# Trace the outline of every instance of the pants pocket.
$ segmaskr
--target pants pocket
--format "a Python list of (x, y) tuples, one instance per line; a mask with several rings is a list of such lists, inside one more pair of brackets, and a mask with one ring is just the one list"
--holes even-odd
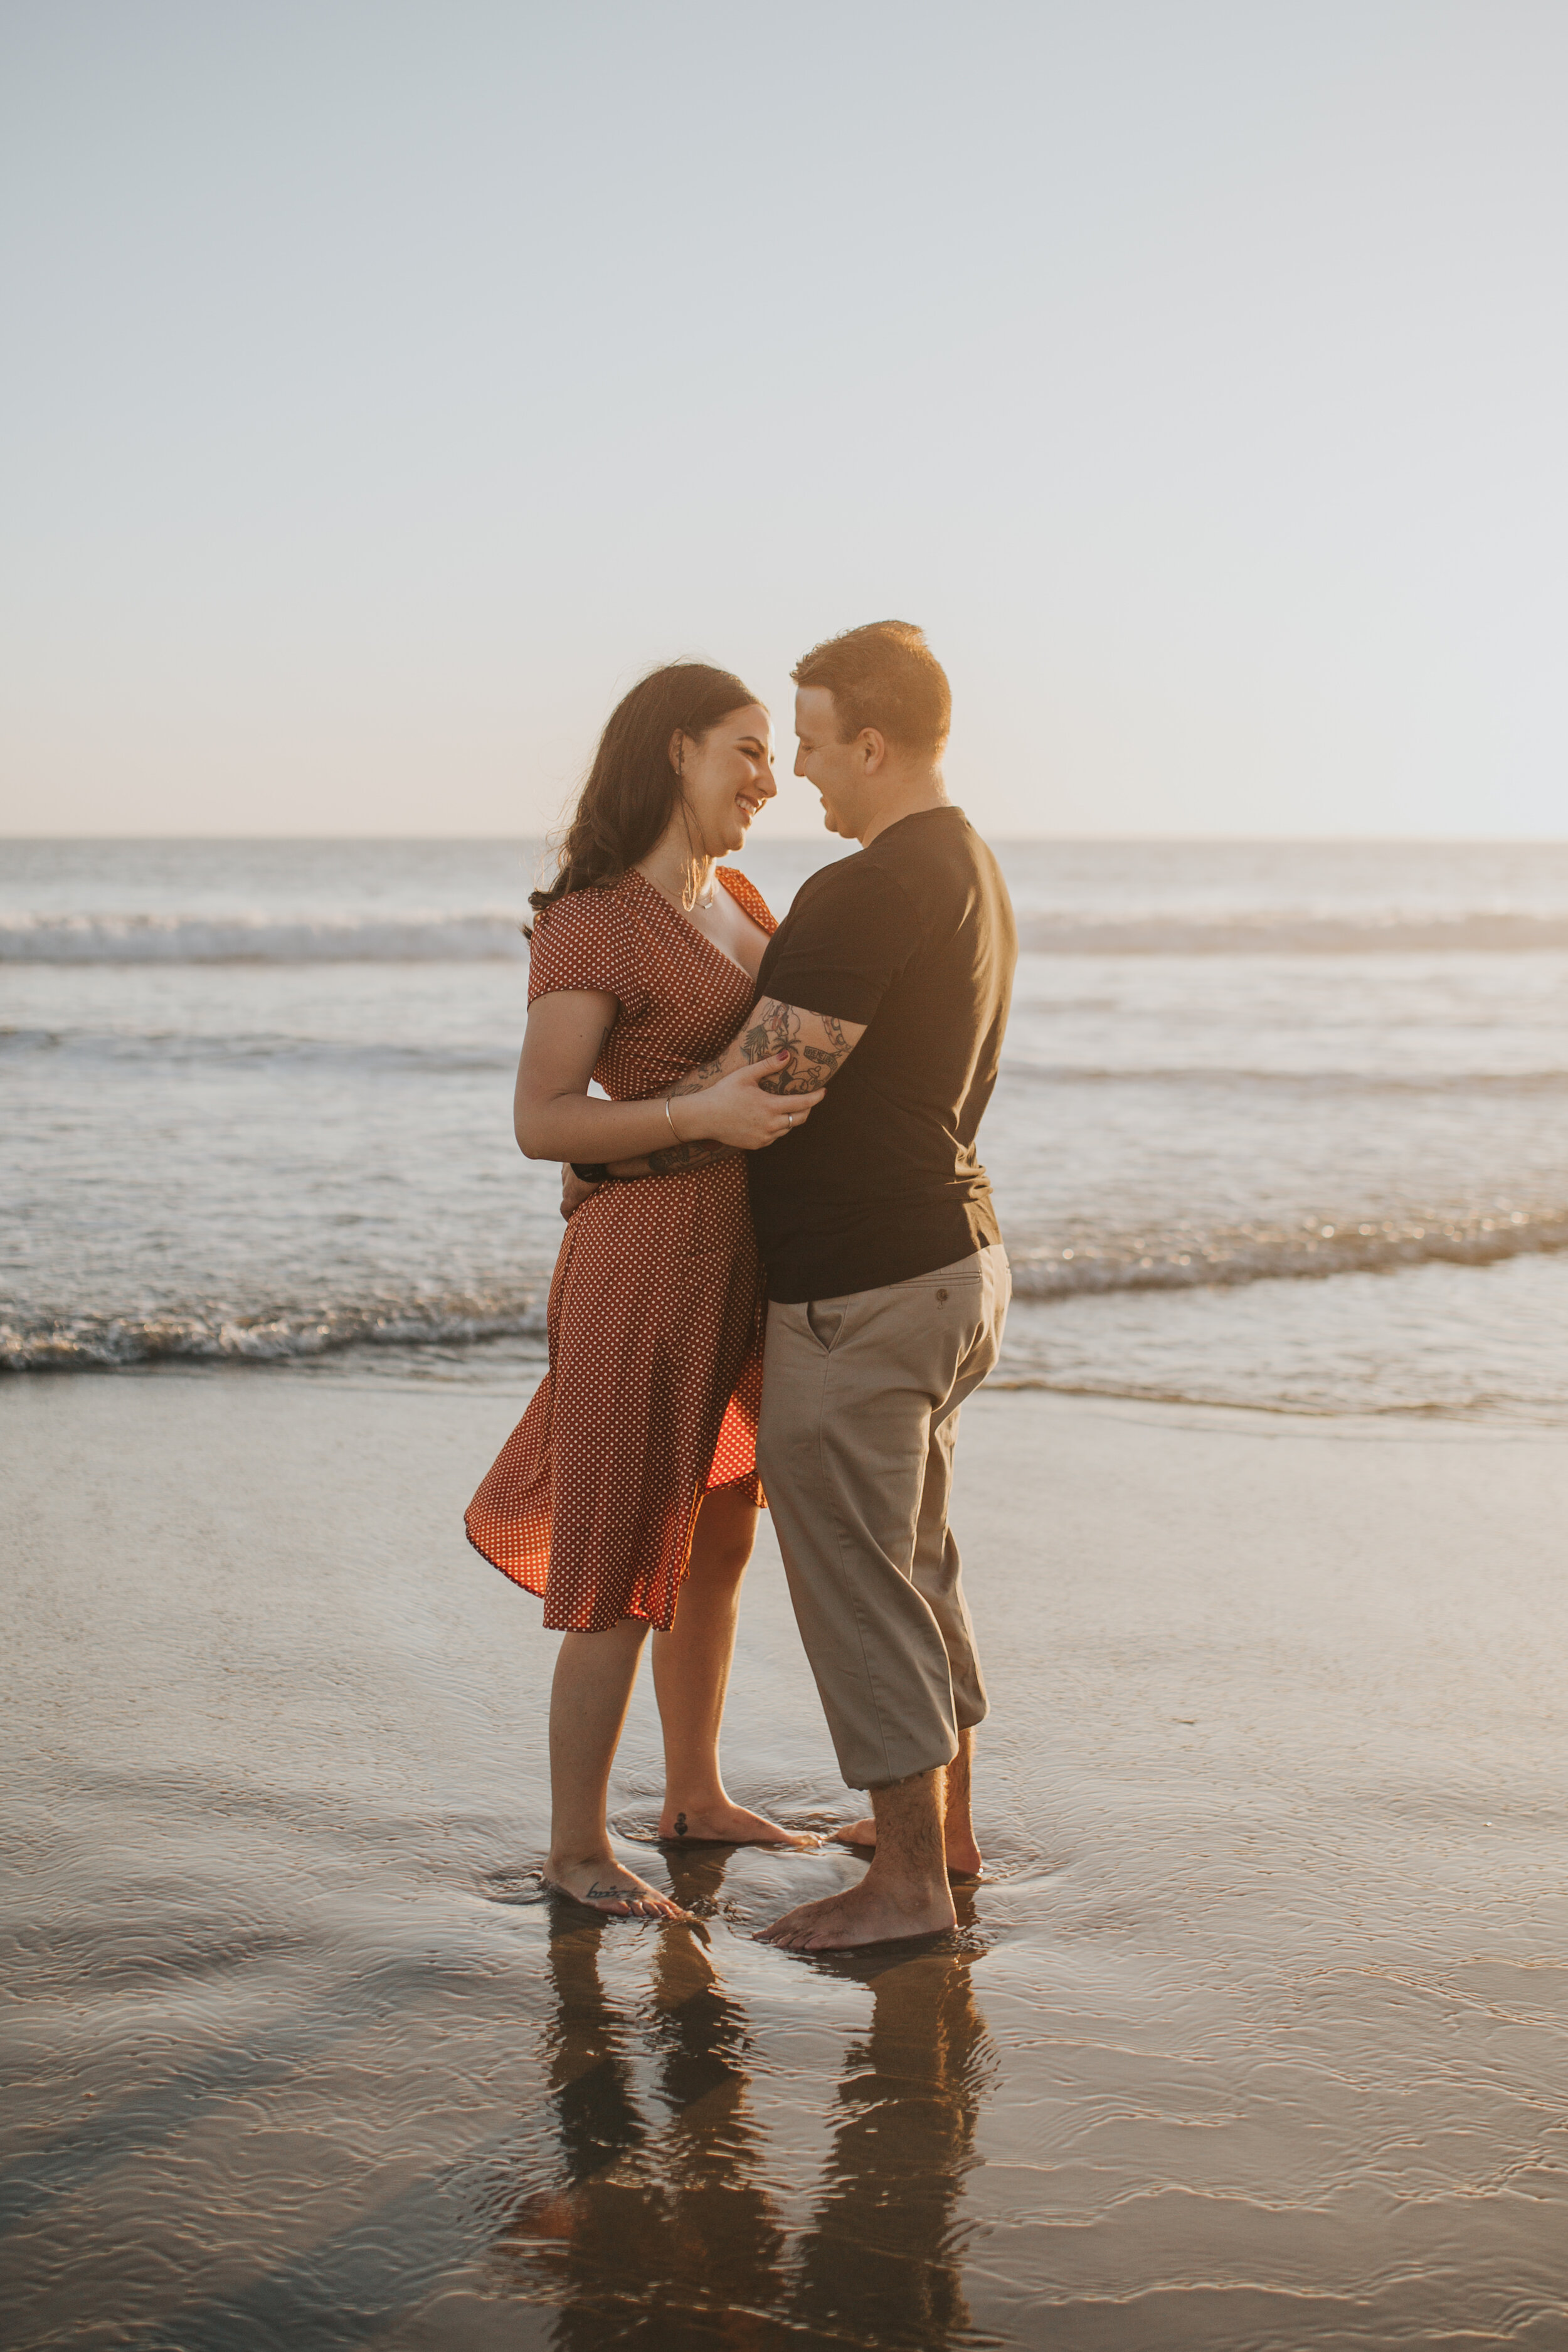
[(825, 1353), (830, 1353), (841, 1331), (847, 1312), (847, 1302), (843, 1300), (806, 1302), (805, 1308), (805, 1317), (808, 1328)]

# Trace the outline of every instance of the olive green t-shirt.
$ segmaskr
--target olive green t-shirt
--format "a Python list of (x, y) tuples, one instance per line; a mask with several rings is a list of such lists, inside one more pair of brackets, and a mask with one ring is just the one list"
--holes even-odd
[(752, 1215), (772, 1297), (784, 1303), (835, 1297), (905, 1280), (961, 1259), (1000, 1239), (989, 1181), (975, 1151), (977, 1131), (996, 1077), (1018, 945), (1010, 899), (996, 859), (957, 807), (942, 806), (897, 820), (862, 851), (826, 868), (805, 883), (768, 947), (759, 972), (757, 994), (867, 1026), (806, 1124), (748, 1160)]

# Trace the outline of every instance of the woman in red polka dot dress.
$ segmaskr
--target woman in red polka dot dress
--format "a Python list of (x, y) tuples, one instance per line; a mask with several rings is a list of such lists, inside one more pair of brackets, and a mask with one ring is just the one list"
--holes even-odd
[[(774, 793), (770, 716), (737, 677), (700, 664), (678, 664), (652, 674), (626, 698), (609, 720), (549, 888), (535, 893), (528, 1023), (516, 1089), (516, 1136), (528, 1156), (591, 1165), (650, 1158), (662, 1172), (595, 1191), (571, 1216), (549, 1297), (549, 1373), (466, 1514), (469, 1539), (499, 1570), (544, 1599), (544, 1626), (563, 1631), (551, 1706), (552, 1843), (543, 1875), (551, 1888), (613, 1915), (679, 1916), (677, 1907), (615, 1859), (606, 1827), (607, 1780), (649, 1626), (668, 1776), (660, 1835), (789, 1845), (807, 1843), (729, 1799), (720, 1775), (718, 1742), (740, 1591), (762, 1502), (753, 1447), (761, 1379), (762, 1291), (741, 1152), (767, 1146), (821, 1098), (762, 1091), (784, 1055), (671, 1100), (671, 1089), (723, 1050), (743, 1023), (773, 917), (751, 883), (715, 862), (742, 846), (751, 820)], [(682, 1147), (702, 1140), (734, 1147), (727, 1156), (684, 1167)], [(612, 1099), (589, 1097), (592, 1078)]]

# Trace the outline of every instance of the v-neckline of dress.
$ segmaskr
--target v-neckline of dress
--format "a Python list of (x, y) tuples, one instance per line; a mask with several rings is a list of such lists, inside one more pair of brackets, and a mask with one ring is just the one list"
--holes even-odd
[[(705, 933), (636, 866), (627, 869), (659, 902), (679, 924), (682, 929), (727, 964), (754, 989), (756, 985), (756, 977)], [(730, 890), (722, 867), (715, 867), (715, 879), (735, 904), (740, 905), (735, 893)], [(742, 906), (740, 910), (747, 914)]]

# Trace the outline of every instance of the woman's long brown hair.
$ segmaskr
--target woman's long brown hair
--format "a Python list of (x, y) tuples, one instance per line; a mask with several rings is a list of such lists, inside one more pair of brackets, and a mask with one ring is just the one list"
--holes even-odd
[(550, 884), (531, 893), (530, 903), (538, 918), (566, 895), (585, 888), (609, 887), (654, 847), (680, 802), (680, 781), (668, 751), (677, 730), (698, 740), (725, 716), (759, 699), (738, 677), (702, 663), (677, 663), (657, 669), (630, 690), (610, 717), (559, 851), (557, 871)]

